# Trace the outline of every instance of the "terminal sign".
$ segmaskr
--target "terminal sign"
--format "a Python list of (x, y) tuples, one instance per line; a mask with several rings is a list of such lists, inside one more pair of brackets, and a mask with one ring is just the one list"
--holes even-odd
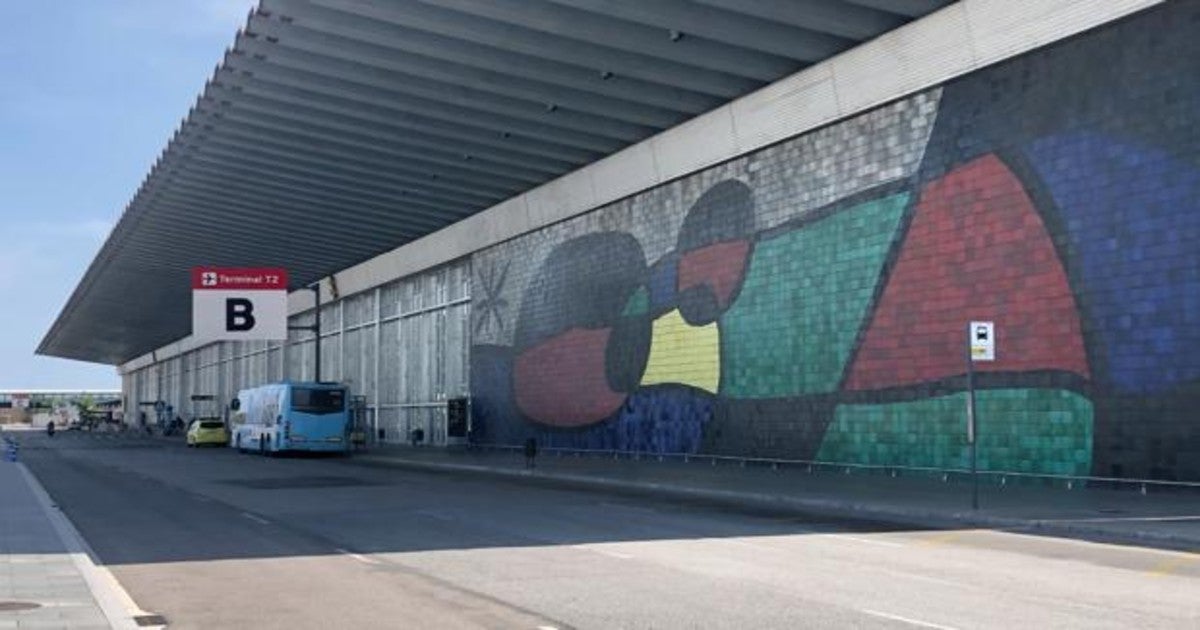
[(972, 321), (968, 329), (971, 361), (995, 361), (995, 331), (993, 322)]
[(279, 268), (235, 268), (195, 267), (192, 272), (193, 306), (193, 336), (199, 340), (287, 340), (287, 294), (288, 280), (286, 270)]

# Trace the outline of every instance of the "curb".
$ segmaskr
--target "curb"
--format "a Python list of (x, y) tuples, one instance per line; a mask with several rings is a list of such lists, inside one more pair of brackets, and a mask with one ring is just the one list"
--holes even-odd
[(587, 475), (507, 468), (485, 465), (427, 461), (359, 454), (352, 460), (362, 464), (438, 473), (464, 473), (482, 477), (503, 478), (528, 484), (689, 500), (701, 500), (742, 509), (823, 515), (938, 529), (960, 528), (968, 526), (1117, 544), (1144, 546), (1195, 553), (1200, 547), (1200, 538), (1144, 531), (1123, 532), (1090, 525), (1043, 519), (1027, 519), (984, 515), (971, 512), (889, 508), (870, 503), (813, 498), (802, 498), (760, 493), (702, 488), (666, 483), (634, 481)]
[(140, 609), (108, 569), (96, 563), (96, 555), (67, 517), (56, 505), (33, 473), (22, 463), (16, 463), (47, 518), (51, 523), (75, 566), (88, 586), (92, 596), (111, 627), (116, 630), (125, 630), (165, 628), (165, 626), (140, 626), (135, 619), (148, 614)]

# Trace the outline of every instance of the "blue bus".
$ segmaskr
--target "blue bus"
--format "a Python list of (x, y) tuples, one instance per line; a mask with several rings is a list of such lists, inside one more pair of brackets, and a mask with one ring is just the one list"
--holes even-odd
[(331, 452), (346, 453), (350, 447), (351, 416), (346, 388), (336, 383), (319, 382), (284, 382), (265, 385), (241, 391), (232, 406), (230, 446), (242, 452), (251, 451), (267, 454), (290, 451)]

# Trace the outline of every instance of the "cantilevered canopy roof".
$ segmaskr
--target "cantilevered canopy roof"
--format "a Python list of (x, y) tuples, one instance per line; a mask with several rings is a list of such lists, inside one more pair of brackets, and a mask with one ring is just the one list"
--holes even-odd
[(38, 353), (117, 365), (190, 334), (190, 268), (196, 265), (287, 266), (295, 285), (303, 285), (401, 245), (596, 160), (950, 3), (942, 0), (261, 0), (136, 194), (38, 349)]

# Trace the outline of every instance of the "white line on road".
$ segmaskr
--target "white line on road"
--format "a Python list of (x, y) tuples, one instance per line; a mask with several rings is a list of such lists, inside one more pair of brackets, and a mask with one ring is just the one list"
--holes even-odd
[(939, 630), (958, 630), (953, 627), (922, 621), (901, 616), (867, 609), (861, 609), (861, 612), (873, 616), (909, 624), (911, 625)]
[[(136, 603), (107, 567), (101, 564), (98, 556), (62, 511), (55, 508), (51, 498), (33, 474), (24, 464), (18, 463), (19, 469), (53, 527), (100, 609), (114, 630), (133, 629), (140, 628), (134, 619), (147, 614)], [(146, 626), (152, 628), (160, 628), (164, 626)]]
[(271, 523), (267, 520), (247, 512), (243, 512), (240, 514), (244, 517), (257, 522), (261, 524), (268, 525)]
[(554, 626), (544, 625), (539, 625), (541, 626), (537, 626), (537, 630), (557, 630), (559, 629)]
[(341, 548), (335, 548), (338, 552), (366, 564), (376, 565), (381, 564), (381, 561)]
[(608, 550), (600, 546), (588, 545), (573, 545), (574, 548), (590, 551), (600, 554), (620, 559), (632, 559), (636, 556), (619, 552)]
[(832, 538), (850, 540), (862, 543), (897, 548), (906, 546), (895, 542), (866, 538), (843, 534), (829, 534), (827, 536)]
[(888, 569), (878, 569), (882, 572), (900, 578), (927, 582), (945, 586), (967, 589), (975, 589), (980, 588), (975, 585), (913, 573)]

